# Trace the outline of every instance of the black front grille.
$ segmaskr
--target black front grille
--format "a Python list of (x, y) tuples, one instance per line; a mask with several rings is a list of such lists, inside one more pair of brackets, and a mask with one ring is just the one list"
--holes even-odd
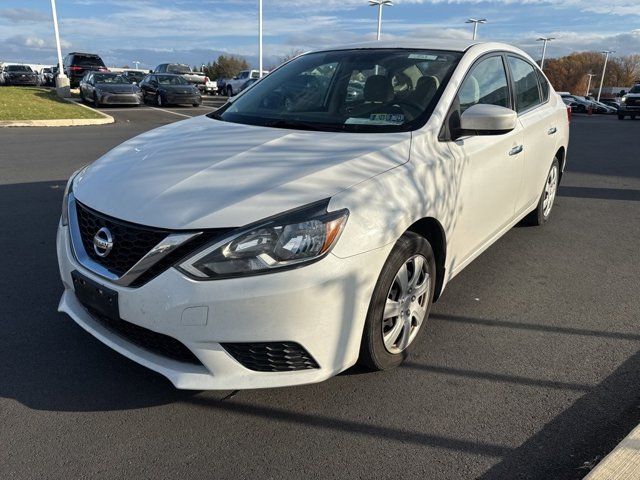
[(93, 309), (85, 306), (94, 320), (126, 340), (142, 348), (157, 354), (180, 362), (201, 365), (203, 365), (198, 359), (184, 344), (172, 337), (162, 334), (153, 331), (126, 321), (121, 319), (115, 319), (105, 316)]
[(292, 342), (263, 342), (261, 343), (225, 343), (221, 344), (226, 351), (235, 359), (245, 367), (250, 370), (265, 372), (270, 372), (293, 371), (319, 368), (319, 366), (310, 354), (299, 344)]
[[(88, 256), (97, 263), (103, 266), (116, 275), (121, 276), (137, 263), (141, 259), (155, 246), (169, 234), (169, 230), (156, 229), (118, 220), (95, 211), (83, 205), (76, 201), (78, 222), (81, 237), (84, 248)], [(109, 255), (103, 258), (95, 253), (93, 246), (93, 239), (98, 230), (104, 227), (108, 228), (111, 233), (114, 245)]]

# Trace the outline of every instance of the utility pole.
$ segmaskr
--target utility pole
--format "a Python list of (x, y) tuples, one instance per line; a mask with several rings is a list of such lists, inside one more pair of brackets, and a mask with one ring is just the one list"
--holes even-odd
[(393, 0), (369, 0), (369, 6), (378, 6), (378, 15), (377, 32), (376, 39), (378, 42), (381, 38), (382, 16), (382, 10), (384, 6), (393, 6)]
[(263, 74), (263, 0), (259, 0), (259, 78), (261, 78)]
[(52, 13), (58, 60), (58, 74), (56, 78), (56, 92), (61, 97), (70, 97), (70, 83), (64, 72), (60, 40), (59, 33), (57, 13), (55, 0), (51, 0)]
[(555, 37), (541, 37), (536, 40), (538, 41), (543, 41), (543, 45), (542, 56), (541, 60), (540, 69), (543, 70), (546, 55), (547, 43), (555, 39)]
[(593, 77), (597, 75), (590, 73), (587, 74), (588, 78), (588, 83), (586, 91), (585, 96), (589, 96), (591, 82)]
[(605, 54), (605, 60), (602, 73), (601, 81), (598, 93), (597, 100), (599, 103), (600, 99), (602, 90), (605, 77), (606, 69), (608, 61), (609, 55), (610, 55), (616, 52), (611, 50), (612, 51), (601, 51), (603, 52), (600, 52)]
[(485, 18), (478, 19), (474, 18), (470, 18), (472, 19), (468, 19), (465, 23), (472, 23), (473, 25), (473, 35), (471, 39), (476, 40), (477, 36), (477, 32), (478, 24), (485, 24), (488, 20)]

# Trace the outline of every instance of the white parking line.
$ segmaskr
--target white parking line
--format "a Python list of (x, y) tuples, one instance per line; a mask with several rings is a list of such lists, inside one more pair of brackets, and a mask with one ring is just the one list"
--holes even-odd
[(149, 107), (149, 108), (173, 114), (179, 116), (188, 118), (192, 118), (193, 116), (180, 113), (169, 110), (164, 109), (156, 107)]

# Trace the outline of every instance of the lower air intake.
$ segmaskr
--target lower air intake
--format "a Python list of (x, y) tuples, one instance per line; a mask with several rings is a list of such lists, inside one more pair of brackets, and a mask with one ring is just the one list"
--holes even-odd
[(320, 367), (310, 354), (299, 344), (292, 342), (264, 342), (262, 343), (225, 343), (221, 344), (226, 351), (236, 360), (249, 370), (264, 372), (273, 372), (294, 371), (312, 369), (316, 369)]

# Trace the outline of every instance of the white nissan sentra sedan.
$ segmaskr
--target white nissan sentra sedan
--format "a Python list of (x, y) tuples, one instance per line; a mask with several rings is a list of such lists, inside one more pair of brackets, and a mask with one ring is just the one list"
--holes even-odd
[(125, 356), (166, 376), (179, 389), (242, 389), (304, 384), (324, 380), (359, 362), (373, 369), (388, 369), (400, 364), (428, 331), (429, 308), (453, 277), (518, 222), (543, 225), (549, 218), (565, 162), (569, 132), (568, 110), (530, 56), (504, 43), (416, 42), (375, 43), (306, 53), (285, 64), (214, 113), (163, 126), (125, 142), (72, 176), (67, 185), (57, 239), (57, 252), (64, 291), (59, 308), (98, 339)]

